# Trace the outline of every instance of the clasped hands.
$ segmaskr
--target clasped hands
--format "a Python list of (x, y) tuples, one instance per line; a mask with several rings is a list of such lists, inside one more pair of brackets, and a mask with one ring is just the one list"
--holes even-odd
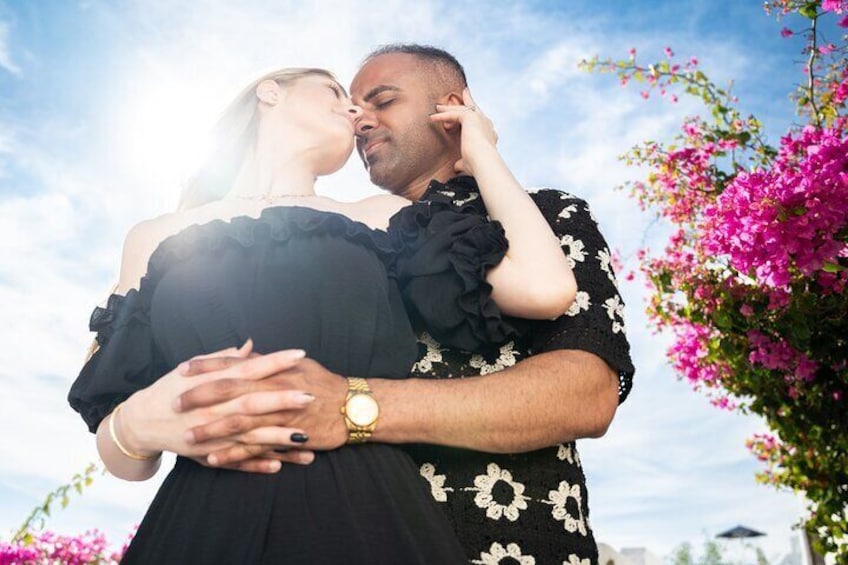
[(203, 465), (251, 472), (270, 473), (278, 471), (282, 462), (308, 464), (314, 460), (314, 451), (336, 449), (347, 441), (347, 432), (340, 410), (347, 393), (347, 379), (328, 370), (299, 350), (287, 350), (261, 355), (252, 352), (252, 343), (249, 339), (241, 349), (232, 348), (186, 361), (154, 384), (136, 394), (144, 397), (133, 402), (137, 416), (133, 419), (138, 445), (149, 450), (165, 450), (189, 457)]

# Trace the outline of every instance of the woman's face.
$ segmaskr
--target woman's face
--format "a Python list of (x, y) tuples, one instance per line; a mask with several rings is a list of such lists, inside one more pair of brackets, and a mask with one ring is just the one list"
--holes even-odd
[(316, 74), (297, 79), (283, 87), (279, 106), (279, 116), (286, 124), (287, 136), (297, 136), (300, 147), (315, 168), (315, 175), (325, 175), (334, 172), (343, 166), (349, 157), (354, 147), (354, 122), (361, 114), (361, 109), (353, 104), (343, 88), (331, 78)]

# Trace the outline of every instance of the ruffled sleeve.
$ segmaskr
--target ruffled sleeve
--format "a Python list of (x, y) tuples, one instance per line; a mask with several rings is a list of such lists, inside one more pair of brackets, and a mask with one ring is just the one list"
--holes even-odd
[(400, 250), (388, 272), (397, 282), (413, 325), (420, 331), (426, 331), (443, 345), (473, 351), (485, 345), (504, 342), (517, 336), (519, 331), (517, 322), (504, 316), (492, 298), (492, 287), (485, 280), (487, 272), (502, 260), (509, 246), (499, 222), (490, 221), (470, 207), (454, 205), (450, 200), (433, 200), (413, 204), (403, 209), (391, 219), (388, 232), (398, 238)]
[(68, 397), (71, 407), (80, 414), (91, 432), (95, 433), (101, 420), (113, 410), (115, 406), (138, 390), (151, 384), (158, 377), (150, 325), (148, 293), (131, 290), (124, 296), (114, 294), (110, 296), (105, 308), (98, 307), (92, 312), (89, 328), (96, 333), (97, 348), (85, 364), (70, 390)]

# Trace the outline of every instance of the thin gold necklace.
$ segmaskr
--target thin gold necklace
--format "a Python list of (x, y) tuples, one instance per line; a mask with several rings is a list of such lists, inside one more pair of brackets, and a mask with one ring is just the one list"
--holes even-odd
[(259, 201), (269, 203), (290, 198), (300, 198), (317, 197), (317, 194), (299, 194), (277, 195), (273, 196), (271, 195), (266, 194), (262, 195), (233, 195), (231, 198), (242, 200)]

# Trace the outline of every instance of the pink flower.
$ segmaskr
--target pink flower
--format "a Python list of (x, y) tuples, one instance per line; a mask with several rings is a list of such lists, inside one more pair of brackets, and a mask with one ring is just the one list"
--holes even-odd
[[(771, 169), (741, 172), (716, 200), (704, 210), (704, 247), (716, 255), (728, 257), (730, 264), (740, 273), (752, 276), (761, 283), (774, 289), (788, 287), (793, 279), (799, 276), (809, 277), (822, 270), (826, 263), (833, 262), (846, 248), (839, 235), (848, 225), (848, 139), (837, 130), (807, 127), (798, 134), (788, 135), (782, 139), (779, 153)], [(833, 287), (823, 289), (833, 293)]]
[(836, 49), (836, 45), (832, 43), (827, 43), (829, 44), (819, 46), (818, 49), (821, 54), (828, 54), (832, 52)]
[(839, 20), (838, 25), (839, 26), (844, 28), (848, 27), (848, 15), (846, 15), (846, 16)]
[(667, 58), (669, 58), (669, 59), (674, 57), (674, 53), (670, 47), (665, 47), (663, 51)]
[(785, 38), (790, 37), (794, 35), (793, 31), (786, 27), (784, 27), (780, 32), (781, 37)]
[(699, 59), (698, 61), (697, 57), (691, 57), (689, 61), (689, 65), (693, 67), (697, 66), (699, 63)]
[(840, 14), (848, 8), (848, 1), (844, 0), (822, 0), (821, 7), (823, 11), (828, 12), (834, 12)]
[(629, 54), (631, 58), (635, 58), (637, 52), (635, 48), (633, 47), (631, 47), (628, 51)]

